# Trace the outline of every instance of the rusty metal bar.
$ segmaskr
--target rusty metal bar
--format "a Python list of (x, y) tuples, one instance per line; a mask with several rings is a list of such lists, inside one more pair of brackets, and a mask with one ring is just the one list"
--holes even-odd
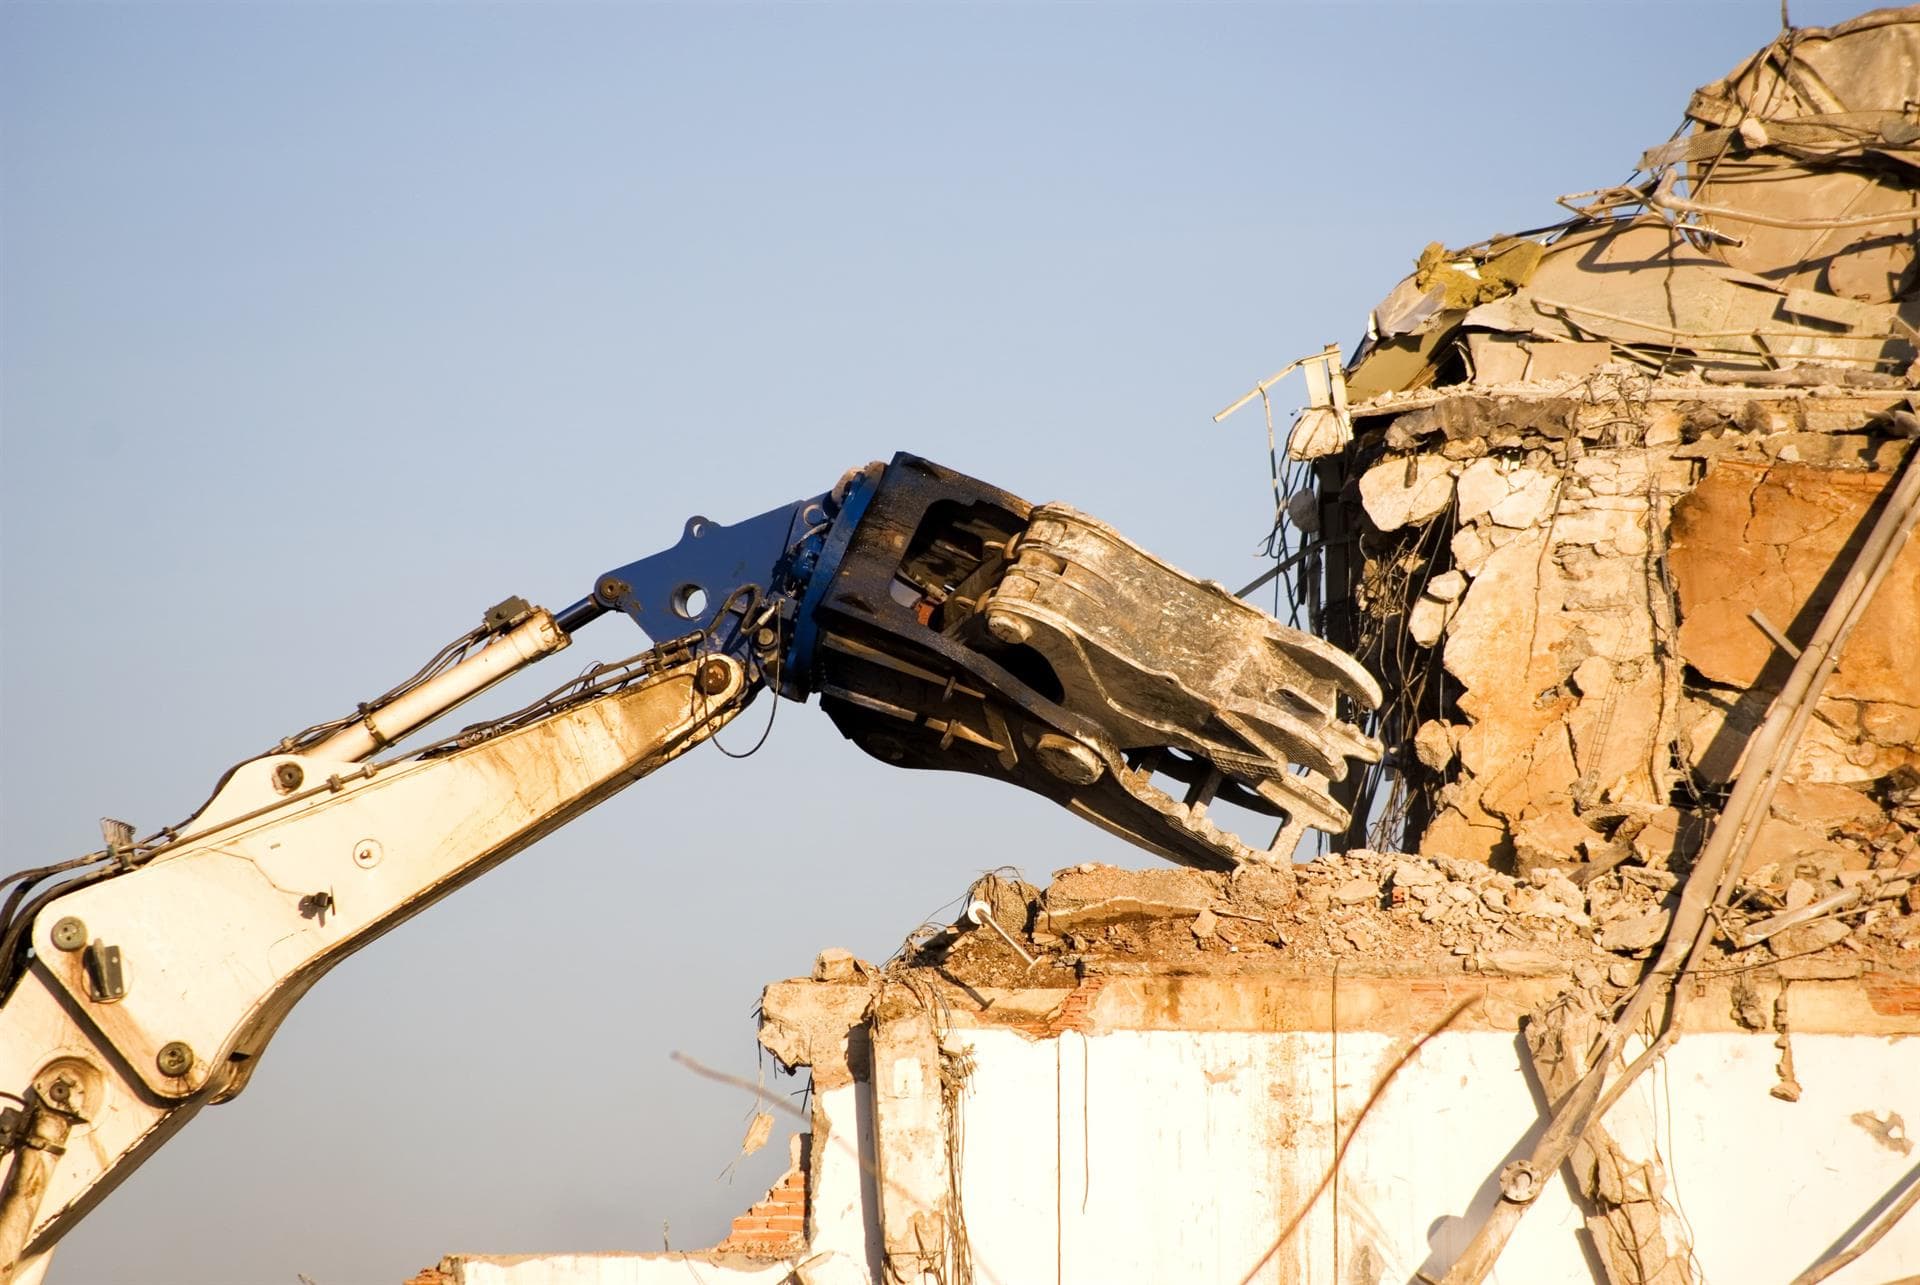
[[(1908, 1174), (1909, 1188), (1873, 1225), (1845, 1250), (1819, 1262), (1795, 1278), (1790, 1285), (1814, 1285), (1827, 1279), (1866, 1253), (1885, 1236), (1887, 1232), (1920, 1202), (1920, 1166)], [(1898, 1280), (1887, 1285), (1902, 1285)]]

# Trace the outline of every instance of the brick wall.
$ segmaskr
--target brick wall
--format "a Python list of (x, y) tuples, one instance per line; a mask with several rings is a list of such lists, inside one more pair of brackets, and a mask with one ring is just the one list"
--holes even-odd
[(715, 1249), (722, 1251), (738, 1251), (778, 1257), (798, 1250), (804, 1246), (808, 1183), (807, 1162), (810, 1134), (797, 1134), (790, 1141), (790, 1166), (780, 1180), (746, 1212), (734, 1218), (728, 1235)]

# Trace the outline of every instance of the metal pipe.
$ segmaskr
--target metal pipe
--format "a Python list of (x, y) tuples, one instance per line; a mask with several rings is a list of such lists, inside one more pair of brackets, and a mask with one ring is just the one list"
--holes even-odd
[(378, 710), (367, 711), (358, 721), (326, 738), (307, 752), (315, 757), (347, 762), (359, 762), (469, 700), (529, 664), (569, 645), (570, 639), (549, 612), (537, 609), (529, 618), (489, 643), (485, 648)]
[[(1790, 1285), (1817, 1285), (1862, 1256), (1881, 1240), (1891, 1228), (1920, 1203), (1920, 1165), (1907, 1176), (1908, 1188), (1904, 1195), (1856, 1241), (1844, 1251), (1822, 1261), (1795, 1278)], [(1897, 1280), (1887, 1285), (1902, 1285)]]
[(993, 918), (991, 909), (986, 902), (977, 900), (970, 903), (966, 911), (966, 918), (977, 925), (988, 927), (1018, 954), (1030, 970), (1037, 962), (1037, 958), (1031, 955)]
[(25, 1108), (29, 1115), (23, 1135), (14, 1147), (14, 1163), (0, 1202), (0, 1265), (0, 1285), (14, 1281), (14, 1270), (34, 1230), (35, 1220), (59, 1156), (63, 1153), (73, 1121), (64, 1113), (48, 1109), (31, 1098)]
[(1673, 192), (1673, 176), (1670, 172), (1646, 199), (1652, 206), (1674, 213), (1724, 218), (1756, 225), (1789, 230), (1840, 230), (1920, 222), (1920, 208), (1843, 218), (1794, 218), (1771, 215), (1760, 212), (1700, 203), (1676, 196)]
[(607, 613), (610, 609), (590, 595), (565, 608), (554, 616), (555, 624), (562, 632), (571, 635), (580, 628)]

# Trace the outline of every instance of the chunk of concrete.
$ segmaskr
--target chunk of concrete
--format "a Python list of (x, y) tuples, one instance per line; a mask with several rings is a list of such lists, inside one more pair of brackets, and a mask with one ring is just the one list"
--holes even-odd
[(1352, 438), (1351, 428), (1334, 409), (1327, 407), (1312, 407), (1302, 411), (1295, 421), (1289, 433), (1287, 450), (1290, 457), (1297, 460), (1310, 460), (1341, 451)]
[(1448, 623), (1457, 609), (1452, 601), (1440, 601), (1423, 594), (1415, 602), (1408, 614), (1407, 627), (1409, 637), (1420, 646), (1432, 647), (1444, 634)]
[(1395, 888), (1437, 887), (1447, 882), (1447, 876), (1432, 864), (1414, 861), (1400, 861), (1395, 864), (1391, 878)]
[(1444, 771), (1453, 761), (1456, 755), (1457, 731), (1451, 724), (1438, 720), (1426, 720), (1416, 731), (1414, 738), (1415, 753), (1421, 764), (1436, 772)]
[(1355, 905), (1377, 901), (1380, 896), (1380, 885), (1372, 880), (1356, 878), (1342, 883), (1333, 890), (1332, 898), (1335, 903), (1343, 905)]
[(873, 1000), (869, 985), (820, 984), (807, 979), (770, 984), (763, 992), (758, 1040), (784, 1067), (810, 1066), (816, 1086), (825, 1089), (847, 1084), (866, 1075), (866, 1040), (857, 1033)]
[(1561, 870), (1585, 861), (1585, 844), (1599, 838), (1598, 834), (1571, 812), (1562, 808), (1524, 818), (1514, 827), (1514, 844), (1517, 870), (1526, 875), (1538, 870)]
[(1442, 603), (1451, 603), (1457, 600), (1467, 589), (1467, 578), (1460, 570), (1452, 569), (1433, 577), (1428, 583), (1424, 591), (1425, 596)]
[(1760, 826), (1753, 839), (1742, 867), (1743, 871), (1752, 871), (1771, 864), (1788, 871), (1801, 868), (1832, 875), (1849, 868), (1865, 868), (1868, 862), (1864, 854), (1849, 846), (1832, 841), (1822, 828), (1787, 820), (1771, 814)]
[(1469, 576), (1477, 576), (1495, 547), (1484, 532), (1478, 526), (1464, 526), (1452, 536), (1450, 546), (1455, 568)]
[[(1723, 458), (1694, 490), (1675, 505), (1669, 558), (1681, 606), (1680, 651), (1707, 680), (1735, 688), (1750, 688), (1778, 655), (1778, 648), (1748, 617), (1754, 608), (1802, 642), (1794, 626), (1830, 576), (1874, 503), (1892, 483), (1892, 474), (1779, 463), (1764, 465)], [(1920, 708), (1920, 667), (1912, 663), (1912, 640), (1920, 635), (1920, 541), (1910, 541), (1866, 607), (1825, 690), (1826, 696)]]
[(1656, 909), (1637, 914), (1628, 914), (1602, 924), (1595, 933), (1596, 941), (1603, 949), (1617, 953), (1631, 954), (1650, 950), (1662, 940), (1668, 926), (1669, 912)]
[(1495, 524), (1506, 528), (1523, 529), (1536, 525), (1547, 515), (1555, 501), (1557, 489), (1556, 479), (1532, 469), (1523, 468), (1515, 470), (1507, 479), (1509, 494), (1491, 507), (1488, 515)]
[(1392, 531), (1411, 523), (1423, 522), (1442, 512), (1454, 497), (1450, 463), (1436, 454), (1388, 459), (1368, 470), (1360, 480), (1361, 503), (1379, 531)]
[(1483, 457), (1467, 465), (1460, 474), (1457, 484), (1457, 517), (1463, 524), (1485, 516), (1495, 504), (1505, 499), (1511, 490), (1507, 479), (1505, 462), (1495, 457)]
[(1810, 829), (1815, 829), (1830, 834), (1833, 830), (1850, 822), (1868, 821), (1882, 815), (1879, 806), (1864, 792), (1843, 785), (1815, 782), (1787, 781), (1777, 787), (1770, 807), (1773, 815)]
[(1774, 935), (1769, 943), (1780, 956), (1809, 954), (1836, 944), (1850, 935), (1849, 927), (1838, 920), (1827, 919), (1788, 928)]
[(1860, 724), (1863, 734), (1877, 744), (1893, 747), (1908, 747), (1920, 742), (1920, 708), (1902, 704), (1867, 702), (1861, 706)]
[(1309, 488), (1302, 488), (1288, 497), (1285, 507), (1287, 518), (1297, 530), (1310, 534), (1318, 532), (1321, 526), (1318, 493)]
[(1057, 940), (1070, 932), (1097, 932), (1112, 924), (1153, 919), (1194, 919), (1222, 894), (1221, 876), (1190, 869), (1127, 870), (1108, 866), (1089, 866), (1061, 871), (1040, 899), (1035, 920), (1035, 941)]
[(1581, 662), (1570, 677), (1575, 690), (1582, 696), (1590, 698), (1603, 695), (1613, 681), (1613, 663), (1601, 656), (1592, 656)]
[(842, 948), (829, 947), (820, 951), (816, 958), (812, 972), (812, 979), (820, 982), (843, 983), (858, 981), (859, 973), (858, 963), (851, 951)]
[(1664, 869), (1690, 859), (1698, 850), (1705, 837), (1707, 828), (1705, 819), (1694, 813), (1684, 813), (1673, 807), (1665, 807), (1651, 813), (1631, 839), (1632, 851), (1643, 866)]

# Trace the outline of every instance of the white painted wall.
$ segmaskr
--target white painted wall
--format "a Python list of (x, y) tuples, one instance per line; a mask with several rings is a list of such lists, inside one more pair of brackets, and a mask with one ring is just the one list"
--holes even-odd
[(645, 1254), (603, 1253), (512, 1256), (454, 1256), (442, 1265), (452, 1269), (454, 1285), (780, 1285), (791, 1278), (792, 1264), (784, 1261), (750, 1266), (718, 1264), (701, 1256), (673, 1253)]
[[(1364, 1032), (1288, 1031), (1120, 1030), (1037, 1039), (1006, 1028), (961, 1028), (947, 1038), (970, 1047), (977, 1063), (964, 1100), (963, 1212), (979, 1285), (1163, 1285), (1168, 1282), (1400, 1284), (1450, 1263), (1495, 1198), (1493, 1175), (1533, 1138), (1537, 1109), (1515, 1034), (1496, 1030), (1451, 1031), (1431, 1039), (1387, 1088), (1353, 1141), (1335, 1193), (1320, 1195), (1283, 1249), (1267, 1257), (1282, 1227), (1311, 1197), (1334, 1154), (1334, 1101), (1345, 1137), (1385, 1068), (1407, 1047), (1406, 1037)], [(1904, 1182), (1920, 1179), (1920, 1157), (1885, 1144), (1850, 1119), (1858, 1111), (1920, 1122), (1920, 1035), (1795, 1034), (1792, 1049), (1803, 1096), (1792, 1104), (1770, 1096), (1779, 1055), (1772, 1034), (1695, 1033), (1682, 1038), (1605, 1121), (1630, 1159), (1658, 1158), (1697, 1255), (1696, 1279), (1721, 1285), (1783, 1283), (1816, 1261)], [(855, 1083), (816, 1096), (812, 1253), (832, 1253), (799, 1279), (807, 1285), (881, 1279), (872, 1171), (873, 1132), (865, 1086)], [(669, 1281), (764, 1285), (790, 1279), (791, 1263), (752, 1268), (693, 1256), (651, 1254), (460, 1260), (458, 1285), (646, 1285)], [(1599, 1281), (1580, 1240), (1585, 1214), (1558, 1174), (1521, 1223), (1491, 1280), (1503, 1285)], [(1913, 1219), (1833, 1280), (1834, 1285), (1873, 1285), (1920, 1272), (1920, 1218)]]
[[(964, 1211), (979, 1280), (1004, 1284), (1115, 1285), (1175, 1281), (1402, 1282), (1450, 1263), (1495, 1198), (1492, 1182), (1534, 1117), (1515, 1035), (1487, 1031), (1436, 1036), (1394, 1080), (1362, 1126), (1340, 1177), (1338, 1201), (1322, 1195), (1283, 1251), (1255, 1272), (1285, 1222), (1320, 1180), (1333, 1154), (1332, 1102), (1337, 1088), (1343, 1130), (1348, 1128), (1404, 1041), (1369, 1033), (1330, 1034), (1145, 1031), (1031, 1040), (1009, 1030), (966, 1031), (979, 1064), (966, 1103)], [(1920, 1037), (1795, 1036), (1793, 1049), (1804, 1094), (1796, 1104), (1769, 1097), (1778, 1055), (1771, 1036), (1703, 1034), (1687, 1037), (1607, 1117), (1618, 1142), (1637, 1159), (1656, 1145), (1708, 1282), (1784, 1282), (1812, 1263), (1916, 1164), (1848, 1119), (1858, 1110), (1920, 1121)], [(1564, 1179), (1556, 1178), (1523, 1220), (1491, 1280), (1507, 1285), (1594, 1279), (1575, 1234), (1585, 1223)], [(1832, 1280), (1865, 1285), (1920, 1271), (1920, 1221), (1900, 1225), (1872, 1252)]]

